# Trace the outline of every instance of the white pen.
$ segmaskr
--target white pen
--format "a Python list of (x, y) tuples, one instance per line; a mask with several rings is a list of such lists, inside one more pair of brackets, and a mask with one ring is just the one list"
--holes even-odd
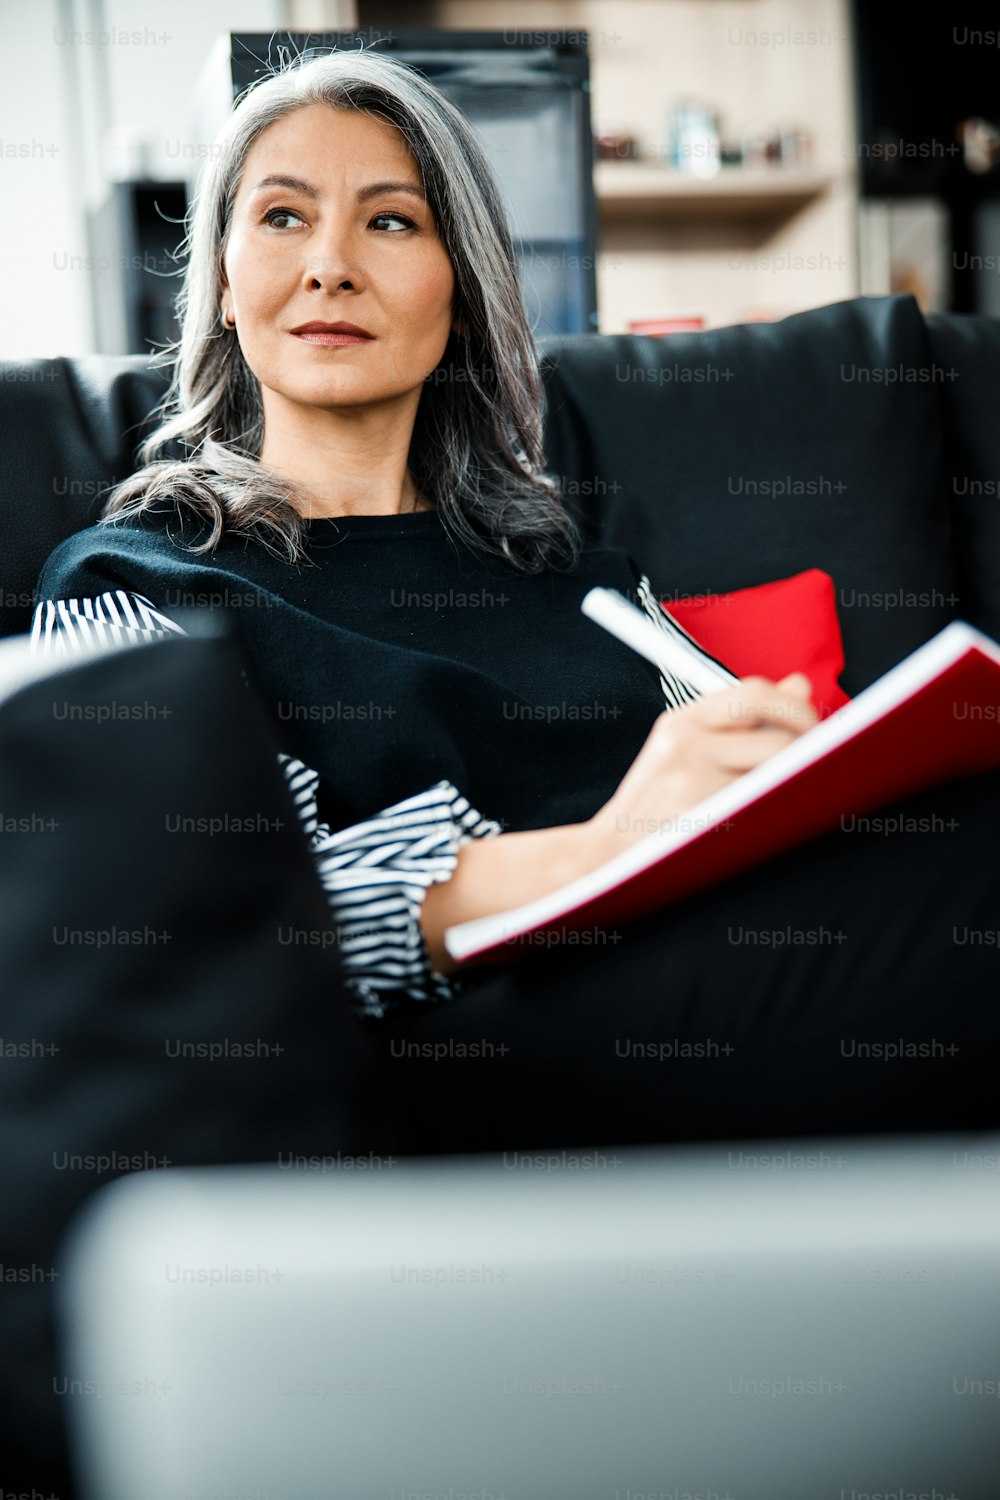
[(581, 602), (582, 612), (662, 670), (682, 679), (700, 693), (716, 692), (727, 686), (727, 680), (710, 669), (682, 646), (657, 629), (648, 616), (616, 590), (604, 587), (595, 587), (590, 589)]

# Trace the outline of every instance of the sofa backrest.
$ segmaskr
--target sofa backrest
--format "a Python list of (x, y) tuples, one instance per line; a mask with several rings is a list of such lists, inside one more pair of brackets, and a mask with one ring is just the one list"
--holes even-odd
[[(986, 399), (982, 372), (1000, 359), (1000, 337), (991, 319), (934, 319), (935, 344), (912, 296), (850, 299), (783, 319), (655, 339), (637, 335), (584, 335), (542, 339), (547, 457), (588, 537), (628, 548), (663, 599), (749, 587), (818, 566), (833, 577), (845, 648), (844, 689), (853, 695), (957, 615), (996, 634), (1000, 628), (1000, 580), (991, 560), (977, 567), (965, 526), (985, 527), (980, 511), (963, 504), (953, 476), (963, 469), (1000, 471), (1000, 433), (995, 458), (965, 456), (978, 434), (977, 405)], [(0, 634), (27, 630), (41, 566), (59, 540), (98, 519), (107, 490), (136, 468), (136, 451), (166, 385), (166, 372), (146, 356), (91, 356), (0, 364), (0, 393), (9, 467), (7, 504), (0, 510), (0, 546), (4, 562)], [(962, 376), (957, 366), (972, 340), (977, 375)]]
[(0, 363), (0, 427), (7, 470), (6, 492), (0, 511), (0, 557), (4, 561), (0, 601), (0, 636), (28, 630), (35, 601), (35, 586), (46, 559), (60, 541), (98, 520), (109, 490), (137, 470), (137, 448), (150, 429), (146, 419), (167, 388), (167, 376), (148, 356), (89, 356)]
[(912, 296), (851, 299), (783, 319), (655, 339), (634, 335), (548, 341), (549, 456), (590, 530), (629, 549), (662, 599), (735, 590), (821, 567), (833, 578), (845, 652), (844, 690), (853, 695), (965, 609), (953, 567), (942, 406), (924, 322)]

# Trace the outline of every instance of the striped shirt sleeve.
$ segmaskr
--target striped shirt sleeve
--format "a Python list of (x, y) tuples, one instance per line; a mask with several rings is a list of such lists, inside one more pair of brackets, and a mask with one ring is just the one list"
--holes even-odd
[[(740, 680), (719, 661), (703, 649), (663, 608), (653, 593), (647, 576), (637, 571), (637, 592), (640, 605), (659, 630), (679, 644), (718, 677), (720, 688), (733, 685)], [(660, 683), (668, 709), (681, 706), (704, 695), (696, 687), (673, 673), (660, 671)]]
[(99, 596), (79, 599), (41, 599), (35, 608), (30, 634), (32, 654), (62, 659), (149, 641), (170, 634), (187, 634), (182, 628), (156, 609), (148, 598), (120, 589), (107, 591)]
[(296, 759), (281, 755), (288, 786), (311, 845), (317, 869), (336, 922), (345, 976), (357, 996), (357, 1013), (377, 1020), (406, 1002), (439, 1003), (455, 1000), (462, 989), (463, 976), (445, 976), (432, 969), (420, 921), (422, 902), (429, 885), (450, 878), (462, 844), (473, 838), (500, 834), (502, 825), (477, 813), (449, 780), (442, 780), (427, 789), (381, 810), (369, 819), (334, 833), (316, 818), (319, 774)]

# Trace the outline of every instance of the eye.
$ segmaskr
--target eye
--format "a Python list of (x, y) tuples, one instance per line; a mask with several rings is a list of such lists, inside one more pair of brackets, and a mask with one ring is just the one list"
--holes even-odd
[(279, 208), (275, 208), (268, 211), (263, 217), (262, 222), (272, 224), (275, 217), (294, 218), (298, 219), (301, 217), (292, 211)]
[[(394, 221), (404, 226), (404, 228), (415, 228), (415, 221), (402, 214), (386, 212), (375, 215), (371, 221), (373, 225), (381, 221)], [(387, 231), (389, 232), (400, 232), (398, 231)]]

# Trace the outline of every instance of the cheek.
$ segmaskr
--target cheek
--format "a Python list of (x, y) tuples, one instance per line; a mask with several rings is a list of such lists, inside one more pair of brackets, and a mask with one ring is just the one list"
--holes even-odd
[(278, 273), (279, 267), (257, 254), (251, 254), (244, 239), (237, 234), (232, 237), (225, 256), (226, 274), (237, 298), (246, 309), (248, 305), (265, 306), (277, 289), (280, 278)]
[(243, 278), (244, 269), (243, 240), (238, 230), (232, 229), (228, 238), (222, 260), (223, 268), (226, 279), (231, 286), (236, 286)]
[(443, 264), (436, 259), (419, 270), (409, 282), (406, 293), (407, 308), (410, 315), (408, 320), (413, 328), (424, 330), (428, 337), (437, 337), (440, 331), (440, 325), (450, 323), (452, 301), (454, 290), (454, 276), (449, 262), (445, 260)]

